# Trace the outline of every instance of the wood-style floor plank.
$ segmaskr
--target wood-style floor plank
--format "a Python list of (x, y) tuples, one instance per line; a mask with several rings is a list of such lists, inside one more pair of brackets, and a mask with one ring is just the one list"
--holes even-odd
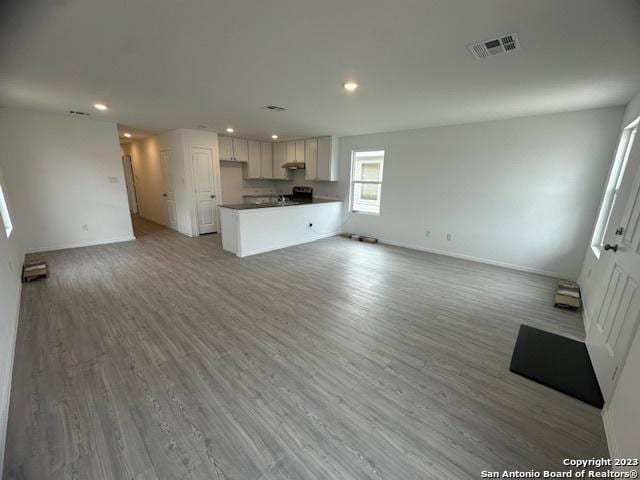
[(580, 339), (584, 337), (580, 314), (552, 308), (554, 279), (426, 253), (335, 238), (241, 259), (223, 251), (217, 234), (192, 239), (135, 216), (137, 241), (38, 254), (50, 263), (51, 278), (24, 286), (14, 368), (4, 479), (239, 479), (246, 480), (479, 478), (480, 470), (529, 469), (562, 469), (561, 459), (607, 456), (606, 444), (599, 410), (507, 371), (520, 323)]

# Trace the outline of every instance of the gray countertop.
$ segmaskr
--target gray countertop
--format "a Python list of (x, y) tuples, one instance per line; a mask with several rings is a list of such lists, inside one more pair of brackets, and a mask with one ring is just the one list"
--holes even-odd
[(301, 202), (293, 202), (285, 204), (267, 203), (258, 204), (256, 203), (231, 204), (225, 205), (220, 205), (221, 208), (226, 208), (235, 210), (239, 210), (258, 209), (267, 208), (284, 207), (304, 205), (320, 204), (329, 203), (341, 203), (341, 200), (335, 199), (337, 200), (315, 198), (311, 201)]

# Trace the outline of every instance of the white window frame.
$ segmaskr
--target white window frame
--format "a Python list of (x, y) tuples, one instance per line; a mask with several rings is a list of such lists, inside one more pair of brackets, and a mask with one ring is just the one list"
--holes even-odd
[(3, 188), (4, 184), (4, 181), (1, 170), (0, 172), (0, 218), (4, 227), (5, 234), (7, 239), (10, 238), (11, 234), (13, 230), (13, 226), (10, 215), (6, 197), (6, 189)]
[(637, 119), (624, 128), (616, 152), (605, 191), (603, 196), (592, 238), (591, 244), (592, 250), (597, 258), (599, 258), (603, 247), (608, 226), (614, 209), (630, 154), (637, 135), (638, 125), (640, 122), (640, 116)]
[[(370, 148), (366, 149), (362, 149), (352, 150), (351, 155), (350, 193), (350, 211), (357, 214), (378, 216), (380, 215), (382, 195), (382, 190), (384, 167), (387, 151), (383, 148)], [(359, 153), (375, 153), (382, 153), (382, 158), (379, 181), (369, 181), (355, 180), (356, 164), (356, 159)], [(365, 185), (370, 184), (379, 185), (378, 202), (371, 202), (371, 204), (377, 206), (377, 211), (359, 210), (355, 209), (355, 184)]]

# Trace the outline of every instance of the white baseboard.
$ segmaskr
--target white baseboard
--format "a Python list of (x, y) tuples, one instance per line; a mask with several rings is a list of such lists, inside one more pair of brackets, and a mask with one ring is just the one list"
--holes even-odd
[(340, 231), (330, 232), (331, 233), (320, 234), (309, 238), (302, 241), (284, 242), (279, 243), (257, 249), (246, 251), (242, 251), (238, 252), (238, 257), (245, 257), (258, 254), (290, 247), (303, 244), (338, 235)]
[(27, 249), (26, 253), (35, 253), (58, 250), (62, 250), (74, 248), (78, 248), (92, 246), (114, 243), (117, 243), (135, 240), (137, 239), (134, 235), (128, 236), (108, 239), (104, 239), (85, 242), (73, 242), (68, 244), (56, 245), (51, 245)]
[(574, 275), (570, 275), (565, 273), (543, 270), (525, 266), (514, 264), (478, 257), (430, 248), (388, 240), (380, 239), (380, 243), (415, 250), (466, 260), (520, 271), (542, 275), (555, 278), (561, 278), (569, 280), (575, 280)]

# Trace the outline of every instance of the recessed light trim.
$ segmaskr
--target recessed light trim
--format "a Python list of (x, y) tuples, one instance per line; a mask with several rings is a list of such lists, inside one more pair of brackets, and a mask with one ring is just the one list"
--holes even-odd
[(127, 138), (131, 138), (132, 136), (132, 134), (128, 132), (126, 132), (122, 135)]
[(93, 105), (95, 109), (102, 111), (106, 111), (110, 109), (109, 108), (107, 105), (100, 103), (96, 103)]
[(353, 81), (349, 81), (343, 84), (344, 89), (348, 91), (348, 92), (352, 92), (356, 90), (359, 86), (359, 84)]
[(234, 131), (234, 128), (230, 127), (227, 127), (226, 130), (226, 132), (230, 133), (234, 133), (235, 129)]
[(272, 134), (271, 137), (273, 139), (277, 139), (280, 137), (276, 134)]

